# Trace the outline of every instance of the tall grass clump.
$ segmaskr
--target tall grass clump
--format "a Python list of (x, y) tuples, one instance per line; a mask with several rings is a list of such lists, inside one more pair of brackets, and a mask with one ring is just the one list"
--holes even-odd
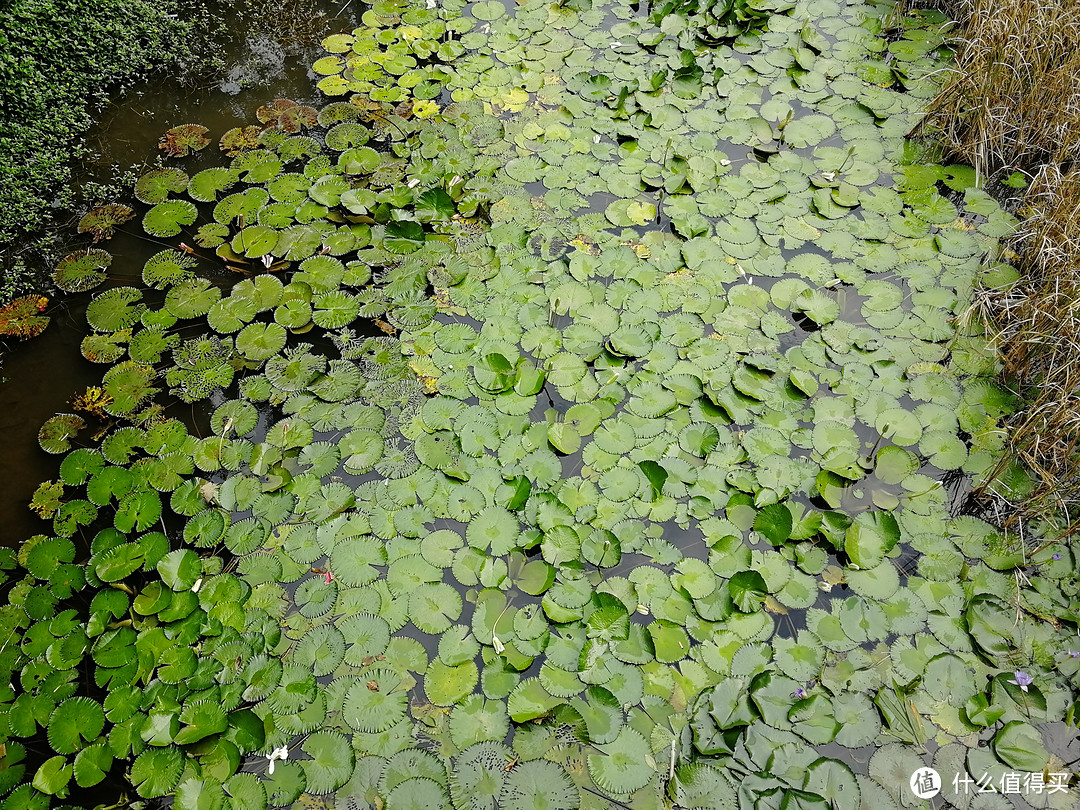
[(935, 134), (955, 156), (974, 166), (981, 177), (999, 178), (1020, 171), (1028, 178), (1027, 190), (1011, 202), (1022, 221), (1011, 242), (1021, 278), (1005, 288), (982, 290), (978, 302), (997, 341), (1006, 380), (1023, 398), (1025, 404), (1009, 424), (1009, 443), (1013, 452), (990, 477), (990, 486), (1008, 492), (1019, 460), (1032, 476), (1031, 487), (1015, 517), (1057, 514), (1065, 530), (1080, 519), (1080, 210), (1080, 3), (1075, 0), (946, 0), (946, 10), (957, 20), (956, 62), (919, 128), (922, 134)]
[(1080, 159), (1080, 37), (1080, 4), (1074, 0), (951, 0), (945, 5), (959, 22), (957, 60), (942, 91), (930, 105), (924, 125), (932, 126), (950, 149), (984, 174), (1004, 168), (1029, 169), (1042, 165), (1066, 163)]

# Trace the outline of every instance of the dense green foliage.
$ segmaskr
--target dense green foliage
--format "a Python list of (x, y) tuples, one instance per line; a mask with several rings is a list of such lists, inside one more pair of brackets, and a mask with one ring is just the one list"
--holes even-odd
[[(930, 761), (942, 774), (1065, 771), (1045, 724), (1076, 716), (1080, 666), (1076, 543), (1022, 543), (977, 518), (950, 512), (947, 481), (986, 473), (1000, 450), (998, 423), (1012, 399), (992, 382), (993, 347), (956, 323), (978, 278), (1007, 276), (981, 259), (1014, 224), (961, 167), (919, 162), (904, 140), (941, 56), (940, 16), (922, 14), (891, 44), (864, 5), (815, 0), (745, 3), (728, 22), (723, 3), (646, 17), (628, 2), (564, 5), (447, 0), (439, 6), (378, 0), (355, 30), (328, 37), (314, 69), (331, 102), (318, 109), (277, 98), (216, 143), (196, 124), (166, 132), (176, 162), (140, 177), (130, 203), (91, 213), (99, 247), (84, 246), (56, 266), (57, 284), (81, 292), (107, 284), (108, 234), (125, 228), (170, 244), (143, 262), (140, 284), (106, 287), (89, 302), (83, 356), (108, 368), (77, 414), (57, 414), (39, 432), (41, 448), (64, 458), (30, 505), (52, 524), (3, 563), (15, 583), (0, 616), (0, 665), (14, 676), (0, 695), (6, 809), (76, 802), (112, 777), (144, 800), (172, 796), (176, 809), (351, 808), (886, 810), (917, 805), (907, 779)], [(209, 423), (193, 430), (163, 414), (166, 402), (203, 403)]]
[[(154, 68), (168, 66), (180, 72), (192, 69), (203, 57), (202, 45), (222, 36), (219, 19), (196, 0), (7, 0), (0, 4), (0, 107), (0, 247), (9, 247), (46, 224), (57, 207), (70, 206), (74, 199), (70, 182), (73, 163), (83, 154), (80, 138), (91, 122), (91, 110)], [(2, 272), (7, 276), (17, 271), (12, 250), (1, 250)]]

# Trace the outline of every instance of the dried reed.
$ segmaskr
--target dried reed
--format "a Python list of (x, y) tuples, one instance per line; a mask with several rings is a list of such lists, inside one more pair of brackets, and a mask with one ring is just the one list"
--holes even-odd
[(1055, 515), (1065, 532), (1080, 526), (1080, 219), (1080, 2), (1076, 0), (941, 0), (958, 24), (956, 61), (938, 97), (931, 102), (919, 129), (924, 134), (936, 134), (955, 156), (973, 165), (982, 176), (1023, 171), (1031, 180), (1017, 210), (1023, 220), (1009, 246), (1019, 255), (1020, 280), (1006, 289), (981, 291), (976, 302), (997, 339), (1007, 383), (1021, 394), (1025, 405), (1006, 425), (1012, 454), (988, 475), (982, 491), (1013, 476), (1017, 459), (1031, 472), (1033, 489), (1013, 512), (1014, 520)]
[(930, 105), (921, 127), (931, 127), (954, 153), (967, 160), (983, 174), (1004, 168), (1028, 169), (1047, 163), (1064, 163), (1080, 159), (1080, 3), (1075, 0), (953, 0), (945, 4), (959, 22), (957, 60), (942, 91)]

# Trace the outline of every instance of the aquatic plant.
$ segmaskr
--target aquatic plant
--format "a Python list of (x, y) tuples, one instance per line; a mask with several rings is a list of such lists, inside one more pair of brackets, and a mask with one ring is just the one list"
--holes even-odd
[[(357, 31), (329, 38), (320, 81), (328, 95), (358, 94), (325, 106), (298, 142), (279, 123), (238, 134), (230, 162), (144, 211), (143, 225), (185, 240), (194, 223), (206, 258), (188, 264), (184, 247), (149, 258), (143, 274), (161, 293), (121, 286), (95, 296), (86, 310), (94, 344), (128, 350), (103, 376), (101, 410), (117, 419), (101, 439), (70, 450), (33, 502), (54, 530), (24, 544), (10, 612), (13, 669), (87, 666), (104, 695), (22, 678), (9, 696), (13, 738), (46, 729), (54, 750), (10, 796), (45, 803), (122, 770), (140, 799), (170, 796), (176, 808), (344, 803), (392, 808), (645, 806), (893, 808), (915, 802), (908, 783), (932, 734), (938, 771), (1061, 767), (1038, 728), (1076, 701), (1078, 667), (1059, 652), (1073, 632), (1076, 550), (1062, 542), (1032, 554), (984, 521), (948, 512), (944, 471), (981, 475), (992, 463), (1009, 395), (984, 377), (986, 339), (956, 332), (955, 321), (995, 238), (957, 223), (960, 208), (984, 210), (970, 169), (900, 161), (917, 98), (891, 87), (934, 66), (936, 15), (915, 17), (905, 39), (926, 49), (901, 70), (872, 57), (878, 20), (828, 2), (800, 4), (726, 47), (696, 51), (696, 25), (673, 13), (655, 24), (624, 3), (587, 10), (527, 1), (510, 16), (499, 2), (424, 7), (377, 0)], [(199, 435), (163, 415), (155, 396), (160, 388), (211, 413)], [(877, 748), (863, 773), (838, 757), (832, 746)], [(438, 113), (418, 117), (411, 102), (437, 100)]]
[(112, 238), (115, 227), (128, 221), (134, 216), (134, 212), (129, 206), (117, 204), (94, 207), (79, 220), (78, 232), (91, 234), (95, 243)]
[(184, 124), (169, 129), (162, 136), (157, 147), (170, 157), (183, 157), (194, 151), (199, 151), (209, 145), (211, 140), (205, 136), (209, 130), (204, 126), (196, 124)]
[(49, 316), (42, 315), (48, 304), (48, 299), (42, 296), (31, 295), (21, 297), (0, 308), (0, 335), (16, 337), (23, 339), (35, 337), (45, 329), (50, 320)]
[(89, 248), (66, 255), (57, 265), (53, 273), (53, 280), (60, 289), (68, 293), (85, 292), (98, 286), (107, 279), (106, 269), (111, 265), (113, 257), (106, 251), (95, 248)]

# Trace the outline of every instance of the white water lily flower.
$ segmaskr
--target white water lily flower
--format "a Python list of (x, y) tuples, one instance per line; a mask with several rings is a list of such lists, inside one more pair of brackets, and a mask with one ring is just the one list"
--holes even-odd
[(493, 635), (493, 646), (497, 654), (502, 654), (505, 648), (504, 644), (501, 641), (497, 636)]
[(284, 761), (288, 760), (288, 749), (287, 745), (273, 750), (270, 754), (266, 755), (269, 761), (268, 774), (271, 775), (274, 773), (275, 763), (276, 760), (280, 760)]
[(199, 577), (195, 582), (191, 588), (191, 592), (197, 593), (199, 590), (203, 582), (203, 578)]

